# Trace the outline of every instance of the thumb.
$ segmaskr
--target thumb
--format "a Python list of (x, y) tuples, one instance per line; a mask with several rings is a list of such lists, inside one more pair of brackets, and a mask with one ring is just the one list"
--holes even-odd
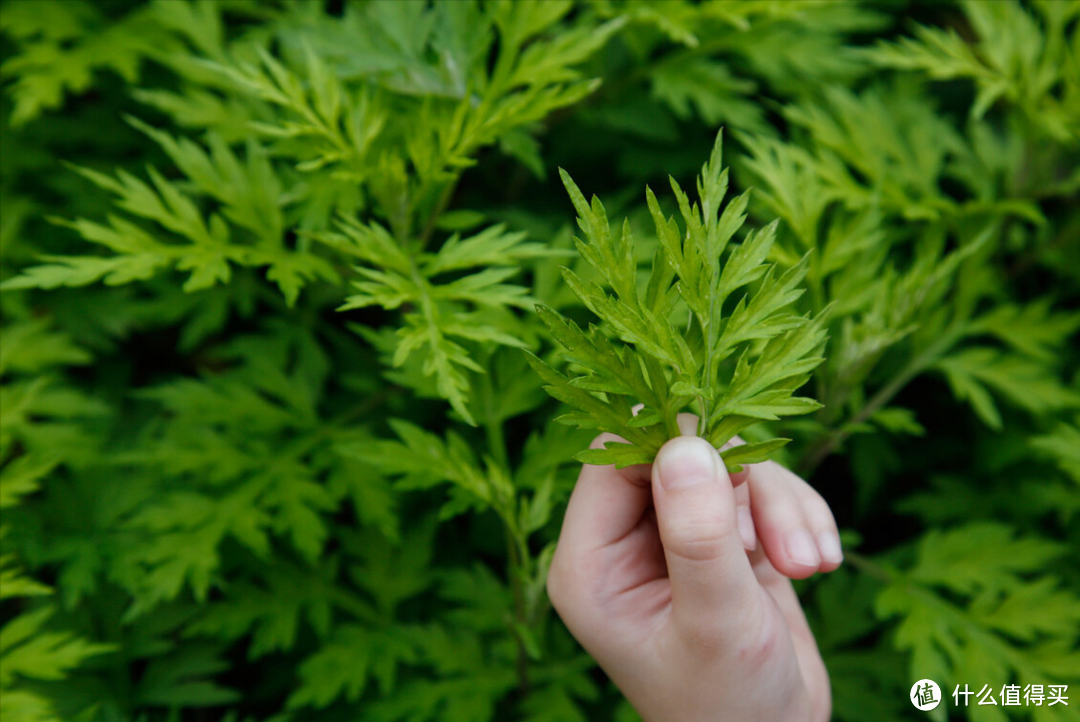
[(661, 448), (653, 466), (653, 494), (660, 537), (665, 553), (671, 586), (673, 613), (691, 626), (724, 624), (725, 616), (737, 625), (744, 614), (758, 603), (760, 591), (747, 556), (738, 527), (735, 497), (730, 478), (716, 449), (704, 439), (694, 436), (681, 436), (670, 440)]

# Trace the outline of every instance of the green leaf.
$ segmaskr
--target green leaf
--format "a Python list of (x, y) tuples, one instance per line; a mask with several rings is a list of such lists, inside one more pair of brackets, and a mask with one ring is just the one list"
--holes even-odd
[[(587, 463), (624, 465), (650, 462), (664, 441), (679, 433), (675, 415), (696, 399), (701, 407), (700, 434), (719, 446), (757, 419), (771, 419), (814, 411), (821, 405), (792, 395), (822, 359), (817, 354), (826, 339), (824, 325), (790, 311), (803, 292), (797, 286), (806, 274), (806, 259), (780, 274), (767, 259), (775, 237), (775, 223), (734, 243), (735, 234), (744, 223), (748, 197), (745, 193), (721, 209), (729, 178), (721, 165), (721, 139), (719, 135), (697, 181), (698, 203), (693, 203), (672, 178), (671, 184), (685, 229), (665, 216), (655, 195), (647, 189), (646, 198), (660, 244), (641, 297), (634, 238), (626, 221), (617, 242), (602, 204), (595, 197), (590, 204), (565, 171), (561, 173), (585, 239), (575, 239), (580, 256), (606, 285), (585, 283), (574, 271), (563, 269), (567, 284), (604, 325), (587, 333), (551, 309), (538, 305), (538, 314), (564, 349), (569, 361), (587, 371), (571, 380), (532, 356), (529, 361), (545, 381), (547, 392), (576, 410), (564, 419), (578, 426), (619, 434), (630, 444), (583, 451), (576, 458)], [(689, 327), (677, 318), (673, 301), (676, 297), (692, 312)], [(628, 410), (642, 402), (649, 411), (636, 418)], [(739, 361), (732, 367), (724, 362), (735, 355)], [(616, 336), (624, 345), (618, 346), (608, 335)], [(780, 446), (759, 446), (763, 452)]]
[[(45, 288), (86, 285), (101, 280), (112, 286), (150, 279), (166, 267), (192, 272), (183, 288), (190, 293), (232, 280), (232, 264), (267, 268), (268, 278), (278, 284), (290, 305), (294, 303), (301, 287), (316, 280), (337, 281), (339, 277), (331, 264), (314, 254), (286, 249), (280, 207), (280, 192), (271, 167), (256, 147), (250, 144), (248, 162), (244, 168), (221, 140), (212, 135), (210, 155), (190, 141), (180, 142), (137, 121), (131, 121), (161, 144), (178, 166), (187, 173), (199, 191), (225, 204), (224, 216), (214, 213), (205, 218), (195, 202), (196, 195), (165, 179), (155, 168), (149, 167), (150, 185), (121, 170), (114, 178), (86, 168), (72, 167), (82, 176), (118, 196), (117, 206), (133, 216), (157, 224), (153, 233), (125, 218), (110, 215), (108, 226), (85, 219), (55, 221), (79, 233), (85, 240), (104, 246), (116, 254), (110, 257), (72, 256), (44, 256), (54, 263), (31, 267), (0, 285), (0, 289)], [(179, 236), (183, 243), (165, 239)], [(224, 221), (226, 217), (236, 224), (235, 228)]]
[(1061, 424), (1054, 432), (1036, 437), (1031, 440), (1031, 445), (1045, 457), (1051, 459), (1069, 476), (1080, 485), (1080, 429), (1077, 425)]
[(708, 59), (690, 55), (678, 62), (665, 63), (656, 71), (652, 73), (652, 95), (667, 104), (678, 117), (686, 119), (695, 111), (705, 124), (713, 127), (722, 124), (741, 129), (756, 130), (765, 127), (762, 109), (750, 99), (755, 90), (755, 82), (734, 76), (726, 65)]
[(613, 464), (619, 469), (630, 465), (651, 463), (655, 456), (655, 451), (651, 451), (629, 444), (609, 441), (605, 443), (605, 449), (589, 449), (578, 452), (574, 458), (582, 463), (598, 465), (606, 465)]
[(84, 365), (90, 362), (92, 358), (88, 352), (74, 344), (68, 335), (51, 330), (49, 321), (45, 318), (4, 326), (4, 343), (0, 353), (0, 377), (9, 372), (31, 372), (58, 365)]
[[(307, 658), (299, 667), (301, 685), (289, 696), (286, 706), (290, 709), (308, 707), (325, 708), (340, 697), (354, 703), (361, 695), (377, 668), (390, 669), (416, 660), (416, 651), (413, 641), (398, 628), (392, 633), (364, 628), (357, 625), (339, 625), (335, 630), (334, 638), (318, 651)], [(393, 675), (384, 672), (380, 680), (381, 691), (384, 696), (394, 691)]]
[[(495, 317), (499, 323), (484, 322), (479, 312), (486, 309), (500, 310), (513, 306), (531, 306), (534, 302), (524, 287), (502, 282), (519, 273), (521, 263), (559, 253), (540, 244), (525, 241), (525, 233), (507, 233), (504, 225), (495, 225), (463, 240), (455, 233), (434, 253), (422, 253), (415, 261), (380, 224), (341, 220), (338, 233), (320, 235), (322, 241), (354, 255), (375, 267), (357, 266), (356, 271), (365, 280), (353, 282), (359, 293), (348, 297), (339, 311), (378, 305), (391, 310), (407, 305), (416, 309), (403, 314), (392, 362), (401, 368), (414, 354), (424, 354), (423, 374), (434, 377), (439, 395), (448, 400), (456, 412), (471, 425), (475, 423), (467, 401), (471, 384), (466, 372), (484, 373), (471, 352), (460, 340), (520, 347), (525, 345), (519, 336), (520, 330), (512, 317)], [(437, 278), (444, 274), (457, 274), (453, 280), (443, 281)], [(463, 307), (471, 307), (477, 311), (463, 312)]]
[(790, 439), (778, 438), (762, 442), (750, 443), (734, 446), (722, 451), (721, 456), (729, 469), (733, 471), (740, 471), (742, 465), (762, 462), (768, 460), (773, 453), (781, 448), (791, 441)]
[(25, 677), (41, 680), (61, 680), (68, 676), (69, 672), (89, 658), (113, 651), (114, 646), (89, 642), (69, 632), (59, 631), (45, 631), (44, 625), (55, 612), (55, 608), (47, 606), (34, 611), (22, 614), (7, 622), (0, 630), (0, 661), (4, 662), (0, 676), (0, 688), (8, 689), (16, 677)]
[(998, 392), (1010, 401), (1033, 414), (1038, 414), (1080, 407), (1080, 394), (1066, 387), (1054, 378), (1053, 373), (1041, 364), (1016, 354), (1002, 353), (987, 347), (971, 347), (957, 352), (938, 362), (935, 366), (944, 373), (957, 399), (970, 401), (976, 412), (989, 427), (997, 429), (1001, 427), (1001, 420), (988, 389)]
[[(976, 82), (977, 92), (970, 116), (980, 118), (1001, 98), (1017, 104), (1037, 129), (1060, 142), (1076, 141), (1079, 116), (1075, 104), (1068, 103), (1068, 94), (1060, 90), (1062, 77), (1069, 65), (1065, 58), (1067, 42), (1049, 41), (1036, 16), (1018, 2), (986, 3), (968, 0), (961, 4), (966, 20), (977, 36), (977, 42), (972, 43), (962, 38), (955, 31), (923, 26), (916, 27), (916, 38), (904, 38), (897, 42), (879, 41), (876, 48), (864, 52), (864, 56), (878, 66), (925, 72), (933, 79), (965, 78)], [(1059, 17), (1057, 27), (1048, 31), (1065, 36), (1063, 17)]]
[[(390, 423), (400, 441), (383, 440), (358, 444), (346, 444), (339, 447), (340, 453), (355, 457), (375, 467), (388, 476), (401, 477), (399, 487), (407, 489), (429, 488), (448, 483), (468, 495), (472, 503), (483, 508), (502, 501), (500, 497), (503, 492), (496, 476), (497, 470), (489, 464), (481, 465), (470, 448), (460, 436), (450, 432), (444, 440), (405, 420), (393, 418)], [(459, 512), (465, 509), (454, 509)]]
[[(896, 647), (911, 651), (911, 674), (932, 676), (944, 687), (960, 683), (980, 675), (1013, 680), (1020, 684), (1049, 684), (1051, 679), (1072, 680), (1080, 673), (1080, 666), (1061, 663), (1059, 647), (1063, 639), (1066, 647), (1080, 638), (1080, 599), (1045, 571), (1047, 562), (1060, 556), (1066, 550), (1059, 544), (1035, 537), (1016, 538), (1012, 528), (998, 523), (975, 522), (962, 527), (928, 532), (919, 542), (917, 559), (908, 573), (896, 573), (877, 599), (876, 608), (880, 618), (901, 617), (895, 636)], [(1058, 641), (1040, 644), (1034, 641), (1047, 634)]]
[(134, 82), (144, 60), (179, 49), (178, 40), (151, 19), (153, 14), (146, 8), (138, 8), (117, 21), (105, 22), (95, 5), (54, 0), (44, 0), (36, 4), (16, 2), (5, 7), (4, 31), (20, 38), (20, 51), (6, 58), (0, 69), (0, 75), (10, 82), (15, 104), (11, 114), (11, 126), (19, 127), (35, 119), (45, 111), (62, 107), (68, 93), (82, 93), (92, 86), (95, 74), (104, 70), (113, 71), (129, 82)]

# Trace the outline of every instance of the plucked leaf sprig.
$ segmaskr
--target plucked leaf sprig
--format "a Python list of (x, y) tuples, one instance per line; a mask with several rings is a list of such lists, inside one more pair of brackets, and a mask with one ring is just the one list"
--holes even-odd
[[(698, 434), (719, 448), (751, 425), (785, 416), (809, 413), (821, 407), (815, 400), (794, 395), (820, 361), (826, 333), (821, 317), (800, 316), (792, 306), (804, 292), (799, 286), (807, 270), (806, 257), (786, 270), (766, 261), (775, 238), (776, 222), (747, 234), (741, 243), (732, 240), (745, 221), (748, 192), (722, 205), (728, 186), (728, 170), (721, 168), (721, 134), (697, 181), (698, 201), (693, 204), (673, 177), (671, 184), (683, 223), (665, 215), (651, 189), (645, 189), (659, 244), (644, 290), (639, 283), (632, 230), (625, 220), (617, 242), (601, 202), (595, 196), (590, 204), (564, 170), (561, 174), (577, 213), (584, 239), (575, 239), (579, 253), (604, 284), (585, 281), (569, 268), (562, 269), (567, 285), (602, 322), (584, 329), (543, 304), (536, 309), (580, 375), (566, 376), (530, 353), (530, 363), (544, 380), (546, 391), (573, 409), (559, 420), (572, 425), (619, 434), (627, 443), (607, 441), (604, 448), (584, 450), (574, 457), (586, 463), (622, 466), (651, 462), (665, 441), (680, 434), (676, 414), (691, 407), (699, 416)], [(771, 439), (723, 450), (722, 455), (731, 471), (765, 459), (789, 439)]]

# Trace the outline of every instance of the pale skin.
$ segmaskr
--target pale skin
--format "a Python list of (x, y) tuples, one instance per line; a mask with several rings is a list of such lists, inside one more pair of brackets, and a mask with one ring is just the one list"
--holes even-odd
[[(568, 507), (547, 583), (551, 602), (573, 635), (589, 651), (646, 722), (827, 722), (831, 713), (829, 677), (790, 580), (835, 570), (843, 560), (836, 524), (828, 505), (805, 481), (773, 462), (757, 464), (735, 475), (728, 474), (715, 448), (693, 434), (697, 418), (685, 413), (678, 419), (684, 435), (666, 442), (653, 464), (625, 467), (584, 465)], [(594, 448), (619, 437), (604, 433), (593, 442)]]

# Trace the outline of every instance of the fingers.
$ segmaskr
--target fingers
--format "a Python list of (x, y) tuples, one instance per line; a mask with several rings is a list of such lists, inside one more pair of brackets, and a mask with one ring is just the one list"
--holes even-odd
[(736, 515), (738, 527), (744, 547), (747, 551), (755, 551), (758, 547), (757, 535), (750, 506), (750, 486), (744, 483), (734, 488), (736, 504)]
[[(830, 704), (829, 684), (828, 675), (816, 642), (798, 598), (789, 579), (780, 573), (772, 566), (763, 549), (760, 549), (750, 555), (751, 563), (759, 583), (774, 599), (789, 631), (795, 650), (799, 667), (808, 689), (818, 691), (818, 695), (811, 695), (823, 709)], [(814, 715), (813, 719), (826, 718), (827, 714), (823, 711)]]
[(653, 466), (652, 488), (658, 526), (670, 578), (673, 614), (684, 623), (712, 634), (727, 629), (742, 629), (748, 612), (759, 608), (761, 590), (750, 566), (738, 525), (734, 490), (718, 453), (709, 443), (697, 437), (682, 436), (668, 441), (661, 449)]
[[(641, 525), (651, 504), (650, 466), (646, 465), (626, 467), (618, 471), (613, 465), (601, 466), (584, 464), (568, 505), (559, 539), (547, 578), (547, 591), (551, 603), (578, 639), (595, 653), (598, 648), (591, 633), (597, 626), (597, 616), (610, 598), (617, 595), (626, 582), (612, 577), (629, 576), (635, 579), (664, 577), (663, 560), (658, 551), (654, 551), (655, 563), (638, 565), (633, 574), (626, 574), (628, 554), (619, 554), (620, 541), (628, 540), (635, 531), (649, 535), (648, 525)], [(619, 437), (606, 432), (595, 439), (591, 448), (600, 448), (608, 440), (623, 441)], [(631, 549), (629, 558), (635, 557)]]
[(835, 570), (843, 560), (837, 527), (831, 511), (822, 497), (800, 478), (778, 464), (768, 462), (752, 466), (749, 479), (751, 509), (757, 533), (772, 565), (781, 573), (791, 578), (805, 578), (819, 571), (826, 572)]
[[(744, 546), (747, 551), (754, 551), (758, 546), (756, 531), (750, 507), (751, 502), (749, 485), (745, 483), (749, 479), (750, 468), (744, 465), (741, 471), (734, 473), (728, 473), (735, 490), (737, 519), (741, 536), (743, 540)], [(723, 450), (744, 443), (742, 439), (737, 436), (724, 445)]]
[[(586, 554), (608, 545), (624, 537), (637, 525), (651, 502), (650, 469), (649, 465), (638, 465), (617, 469), (613, 465), (601, 466), (584, 464), (568, 504), (558, 547), (568, 546), (580, 554)], [(605, 441), (626, 441), (613, 434), (605, 433), (598, 436), (591, 444), (591, 448), (602, 448)]]
[[(749, 489), (744, 482), (748, 479), (749, 469), (745, 468), (736, 474), (728, 474), (732, 485), (735, 489), (736, 517), (740, 535), (743, 541), (744, 548), (749, 551), (757, 548), (757, 540), (751, 513)], [(680, 413), (676, 418), (683, 436), (695, 436), (697, 431), (698, 416), (690, 413)], [(735, 440), (726, 444), (725, 448), (736, 445)], [(742, 444), (742, 440), (736, 437), (737, 443)]]

